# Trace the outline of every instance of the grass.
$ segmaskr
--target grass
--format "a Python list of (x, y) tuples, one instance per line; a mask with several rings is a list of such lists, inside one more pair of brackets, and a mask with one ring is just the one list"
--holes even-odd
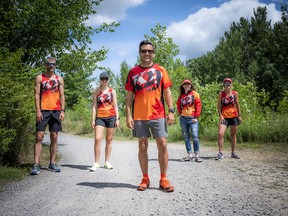
[[(34, 148), (32, 145), (31, 148), (27, 151), (26, 155), (22, 155), (20, 160), (22, 162), (14, 167), (2, 166), (0, 166), (0, 191), (3, 191), (6, 184), (10, 184), (16, 181), (18, 181), (24, 178), (28, 175), (29, 175), (33, 164), (34, 158)], [(48, 165), (50, 161), (49, 144), (45, 143), (43, 143), (42, 150), (41, 159), (40, 157), (41, 164), (43, 164)], [(59, 158), (59, 155), (57, 155), (56, 160), (60, 159)]]

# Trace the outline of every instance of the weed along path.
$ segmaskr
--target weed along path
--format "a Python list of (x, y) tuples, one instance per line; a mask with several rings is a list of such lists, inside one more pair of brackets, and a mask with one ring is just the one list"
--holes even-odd
[[(149, 168), (151, 184), (149, 189), (143, 192), (135, 190), (142, 177), (138, 161), (136, 141), (113, 141), (113, 149), (110, 163), (114, 166), (113, 171), (101, 168), (95, 172), (89, 172), (89, 167), (94, 163), (93, 148), (93, 138), (88, 138), (65, 134), (59, 134), (59, 151), (61, 158), (58, 163), (62, 170), (58, 173), (53, 173), (43, 168), (39, 176), (28, 176), (23, 180), (8, 185), (0, 194), (0, 215), (5, 216), (22, 215), (37, 216), (42, 215), (49, 216), (103, 215), (107, 216), (112, 215), (136, 216), (143, 215), (256, 215), (288, 215), (288, 173), (284, 168), (287, 164), (287, 157), (269, 158), (259, 152), (239, 151), (240, 160), (232, 159), (228, 157), (221, 161), (214, 161), (218, 148), (201, 147), (202, 163), (190, 162), (182, 162), (178, 160), (185, 155), (184, 145), (169, 144), (169, 158), (168, 177), (175, 188), (174, 193), (165, 193), (159, 190), (159, 167), (157, 159), (157, 148), (154, 141), (150, 142), (149, 149)], [(104, 162), (104, 152), (105, 146), (102, 142), (101, 167)], [(225, 155), (229, 155), (229, 149), (225, 149)]]

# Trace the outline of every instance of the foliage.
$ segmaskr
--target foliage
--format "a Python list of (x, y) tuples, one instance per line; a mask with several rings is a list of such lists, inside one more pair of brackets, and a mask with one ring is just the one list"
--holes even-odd
[(9, 164), (14, 164), (18, 162), (20, 153), (25, 151), (32, 141), (31, 131), (33, 131), (35, 122), (33, 110), (34, 103), (33, 102), (33, 87), (30, 81), (31, 78), (29, 73), (27, 73), (28, 68), (22, 66), (21, 60), (22, 52), (12, 53), (2, 53), (0, 55), (0, 72), (6, 75), (0, 77), (0, 107), (1, 111), (0, 118), (0, 163)]

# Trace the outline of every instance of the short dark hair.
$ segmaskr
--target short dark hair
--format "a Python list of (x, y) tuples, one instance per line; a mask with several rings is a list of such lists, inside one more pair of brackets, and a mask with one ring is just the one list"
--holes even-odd
[(145, 45), (151, 45), (153, 48), (154, 50), (154, 47), (152, 43), (153, 42), (151, 42), (147, 40), (144, 40), (140, 42), (139, 47), (139, 51), (140, 51), (142, 46)]

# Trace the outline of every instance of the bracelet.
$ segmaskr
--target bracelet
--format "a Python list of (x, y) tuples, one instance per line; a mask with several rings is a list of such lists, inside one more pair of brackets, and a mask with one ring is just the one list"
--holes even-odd
[(120, 120), (120, 117), (119, 117), (117, 118), (116, 119), (116, 120)]
[(238, 117), (241, 117), (243, 115), (239, 114)]
[(65, 112), (65, 109), (61, 109), (61, 112)]

